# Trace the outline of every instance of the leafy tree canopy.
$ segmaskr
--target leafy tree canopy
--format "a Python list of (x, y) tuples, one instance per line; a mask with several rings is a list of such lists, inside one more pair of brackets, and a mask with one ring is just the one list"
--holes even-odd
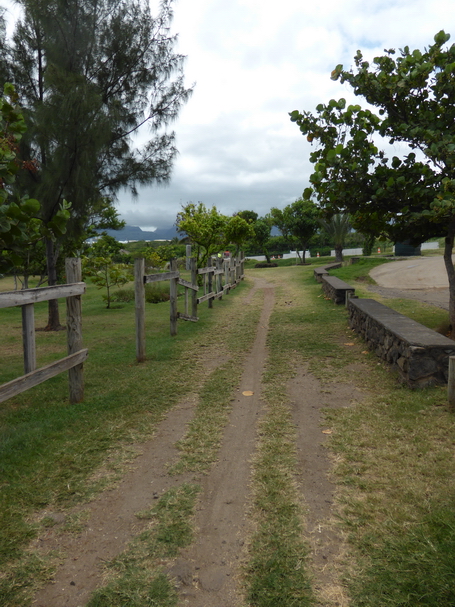
[(271, 230), (273, 224), (271, 219), (268, 217), (260, 217), (252, 224), (254, 232), (253, 240), (254, 242), (262, 252), (265, 257), (266, 257), (267, 263), (271, 263), (270, 255), (268, 247), (269, 242), (270, 238)]
[[(455, 272), (451, 259), (455, 230), (455, 45), (447, 46), (450, 35), (441, 30), (434, 38), (434, 43), (425, 50), (411, 50), (406, 46), (397, 53), (394, 49), (386, 50), (384, 55), (374, 58), (370, 65), (359, 50), (355, 58), (355, 69), (347, 72), (340, 64), (332, 71), (332, 79), (351, 86), (356, 96), (363, 97), (369, 106), (349, 105), (343, 99), (316, 106), (316, 113), (293, 111), (290, 116), (310, 142), (315, 142), (319, 147), (309, 155), (315, 169), (310, 178), (312, 188), (305, 192), (306, 197), (313, 191), (328, 216), (338, 213), (350, 213), (353, 227), (367, 234), (384, 235), (395, 241), (409, 239), (416, 244), (435, 236), (446, 236), (445, 260), (451, 291), (451, 322), (455, 327)], [(404, 150), (400, 156), (396, 155), (397, 148)]]
[(347, 214), (338, 213), (333, 215), (330, 219), (319, 218), (319, 222), (329, 239), (334, 244), (336, 261), (343, 261), (343, 256), (342, 251), (347, 238), (351, 230), (350, 218)]
[(199, 267), (204, 266), (210, 256), (214, 255), (225, 249), (230, 244), (235, 244), (239, 248), (253, 233), (251, 225), (238, 214), (230, 218), (220, 213), (215, 206), (208, 208), (201, 202), (196, 203), (190, 202), (182, 206), (182, 210), (177, 214), (176, 225), (179, 232), (187, 234), (191, 242), (196, 248), (196, 257)]
[(52, 220), (46, 226), (39, 218), (41, 207), (38, 201), (27, 196), (17, 197), (12, 196), (12, 190), (18, 174), (21, 170), (31, 170), (29, 161), (20, 161), (18, 152), (21, 139), (26, 130), (25, 122), (21, 111), (17, 104), (17, 94), (14, 88), (10, 83), (5, 83), (3, 95), (0, 99), (0, 271), (9, 272), (19, 268), (26, 276), (32, 248), (45, 237), (52, 239), (62, 235), (65, 231), (69, 215), (69, 205), (64, 201), (60, 204)]
[(281, 231), (282, 235), (290, 241), (292, 245), (296, 247), (300, 259), (300, 248), (303, 252), (303, 258), (300, 262), (305, 263), (305, 252), (309, 245), (311, 240), (316, 233), (319, 227), (318, 216), (319, 218), (319, 208), (313, 201), (300, 198), (293, 203), (287, 206), (282, 210), (275, 207), (271, 209), (270, 215), (275, 226)]
[[(73, 212), (68, 234), (77, 248), (88, 217), (103, 197), (114, 199), (120, 188), (127, 188), (136, 196), (138, 185), (168, 182), (176, 152), (174, 133), (166, 130), (192, 92), (183, 83), (183, 57), (173, 51), (177, 37), (170, 34), (173, 0), (162, 0), (158, 17), (152, 17), (148, 0), (81, 0), (75, 3), (64, 0), (17, 0), (23, 10), (11, 40), (5, 40), (0, 49), (0, 72), (16, 85), (28, 129), (21, 142), (22, 156), (36, 160), (36, 170), (24, 172), (17, 182), (20, 189), (41, 202), (41, 217), (47, 224), (54, 218), (64, 198), (71, 201)], [(48, 242), (46, 248), (50, 285), (57, 282), (56, 265), (60, 248)], [(148, 127), (148, 137), (134, 139), (141, 127)], [(49, 328), (56, 328), (56, 318), (49, 321)]]

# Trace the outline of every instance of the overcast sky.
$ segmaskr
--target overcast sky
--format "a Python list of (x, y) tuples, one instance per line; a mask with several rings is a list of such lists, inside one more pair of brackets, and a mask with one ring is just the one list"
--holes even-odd
[[(201, 201), (229, 215), (246, 208), (264, 216), (273, 206), (283, 207), (297, 199), (308, 185), (311, 146), (289, 119), (288, 113), (295, 109), (314, 111), (317, 104), (335, 98), (352, 99), (348, 86), (330, 80), (330, 72), (340, 63), (349, 68), (358, 49), (369, 59), (389, 48), (422, 48), (432, 43), (434, 35), (442, 29), (451, 34), (455, 43), (455, 0), (327, 0), (323, 2), (296, 0), (269, 2), (262, 0), (176, 0), (172, 31), (180, 36), (177, 51), (186, 55), (185, 78), (187, 86), (195, 83), (195, 92), (172, 127), (176, 132), (179, 155), (175, 163), (171, 183), (166, 187), (149, 187), (141, 189), (137, 201), (124, 191), (119, 194), (118, 210), (126, 223), (144, 228), (172, 226), (183, 203)], [(158, 0), (151, 0), (153, 8), (158, 5)]]

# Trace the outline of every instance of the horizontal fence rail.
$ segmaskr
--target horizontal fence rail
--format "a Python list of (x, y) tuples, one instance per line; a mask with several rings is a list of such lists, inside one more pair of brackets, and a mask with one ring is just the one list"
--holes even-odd
[[(22, 326), (24, 369), (24, 375), (0, 386), (0, 403), (41, 383), (52, 377), (65, 371), (69, 371), (69, 389), (70, 403), (82, 402), (84, 393), (83, 374), (83, 362), (88, 358), (88, 350), (82, 347), (82, 332), (81, 295), (85, 293), (85, 283), (81, 282), (82, 275), (80, 259), (72, 258), (66, 260), (66, 273), (68, 284), (55, 286), (0, 293), (0, 308), (17, 307), (22, 307)], [(67, 311), (67, 340), (68, 352), (67, 356), (40, 369), (36, 369), (36, 354), (34, 312), (34, 303), (52, 300), (66, 297)]]
[[(170, 334), (174, 337), (177, 333), (177, 319), (194, 322), (198, 322), (197, 306), (208, 300), (208, 307), (212, 308), (214, 299), (221, 299), (223, 294), (236, 287), (244, 277), (244, 261), (243, 254), (240, 259), (230, 258), (209, 258), (207, 267), (197, 269), (196, 259), (187, 256), (185, 268), (191, 272), (191, 281), (186, 280), (181, 277), (176, 265), (176, 259), (170, 262), (170, 271), (161, 273), (145, 275), (145, 260), (141, 258), (135, 260), (135, 304), (136, 326), (136, 357), (138, 362), (142, 362), (146, 359), (145, 300), (145, 284), (161, 281), (170, 281)], [(178, 289), (179, 285), (184, 287), (184, 312), (178, 312), (177, 307)], [(199, 290), (198, 277), (202, 277), (202, 284), (203, 294), (198, 297)], [(191, 249), (187, 247), (188, 255)]]

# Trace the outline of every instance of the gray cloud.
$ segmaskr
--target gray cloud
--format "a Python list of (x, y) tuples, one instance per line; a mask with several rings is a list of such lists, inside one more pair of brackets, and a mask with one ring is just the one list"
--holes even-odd
[(343, 3), (328, 0), (323, 4), (303, 6), (301, 0), (286, 0), (268, 9), (260, 0), (193, 0), (189, 2), (182, 0), (175, 5), (174, 31), (179, 32), (179, 51), (188, 55), (186, 73), (188, 82), (197, 81), (194, 94), (175, 125), (179, 153), (171, 182), (167, 188), (142, 188), (136, 202), (124, 191), (119, 196), (119, 210), (123, 218), (131, 225), (166, 227), (173, 224), (181, 205), (189, 201), (202, 201), (208, 206), (215, 205), (222, 213), (231, 214), (242, 209), (251, 209), (263, 216), (273, 206), (284, 206), (299, 197), (307, 185), (312, 168), (308, 158), (312, 147), (289, 120), (288, 113), (295, 109), (313, 111), (318, 103), (342, 97), (359, 102), (348, 87), (330, 81), (330, 72), (340, 62), (348, 69), (358, 48), (368, 59), (390, 47), (422, 48), (430, 45), (437, 30), (450, 28), (455, 22), (455, 5), (452, 0), (370, 0), (347, 0)]

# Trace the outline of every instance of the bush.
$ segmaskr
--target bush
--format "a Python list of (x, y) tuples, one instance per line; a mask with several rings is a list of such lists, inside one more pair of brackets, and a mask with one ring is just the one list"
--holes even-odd
[(318, 252), (320, 256), (321, 257), (331, 256), (332, 247), (328, 246), (322, 246), (320, 247), (311, 247), (310, 250), (311, 257), (317, 257)]
[(114, 302), (128, 303), (134, 301), (135, 297), (134, 288), (124, 288), (116, 290), (111, 296), (111, 301)]
[(169, 301), (170, 297), (169, 290), (169, 282), (164, 280), (163, 282), (148, 284), (145, 287), (145, 298), (147, 303), (158, 303), (162, 302)]
[[(145, 299), (147, 303), (157, 303), (169, 301), (170, 297), (169, 292), (169, 281), (164, 281), (160, 283), (147, 284), (145, 287)], [(111, 301), (114, 302), (127, 303), (134, 302), (135, 296), (134, 288), (117, 289), (111, 296)]]

